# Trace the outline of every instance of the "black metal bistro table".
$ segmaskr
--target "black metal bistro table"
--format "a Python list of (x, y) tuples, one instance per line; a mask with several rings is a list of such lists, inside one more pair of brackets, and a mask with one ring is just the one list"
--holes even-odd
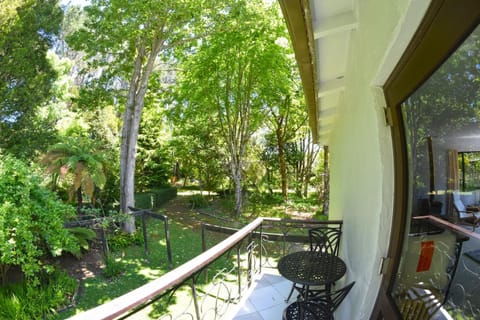
[(338, 257), (330, 254), (308, 251), (299, 251), (287, 255), (281, 258), (278, 263), (278, 269), (280, 274), (287, 279), (291, 281), (305, 286), (305, 298), (307, 298), (310, 286), (324, 285), (326, 293), (330, 295), (331, 289), (331, 285), (345, 275), (346, 271), (346, 265), (344, 261)]

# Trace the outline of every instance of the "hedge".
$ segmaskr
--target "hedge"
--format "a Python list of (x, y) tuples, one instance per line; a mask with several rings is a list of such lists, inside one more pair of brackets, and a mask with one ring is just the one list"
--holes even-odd
[(148, 192), (138, 193), (135, 194), (135, 207), (145, 209), (154, 209), (158, 208), (169, 200), (175, 198), (177, 195), (177, 189), (174, 187), (167, 187), (169, 188), (153, 189)]

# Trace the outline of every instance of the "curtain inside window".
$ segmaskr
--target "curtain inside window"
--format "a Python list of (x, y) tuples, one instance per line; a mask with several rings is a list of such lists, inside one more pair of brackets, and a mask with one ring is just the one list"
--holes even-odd
[(458, 158), (458, 151), (453, 149), (448, 151), (448, 172), (447, 183), (446, 206), (446, 213), (448, 217), (453, 217), (453, 191), (459, 190), (459, 181)]

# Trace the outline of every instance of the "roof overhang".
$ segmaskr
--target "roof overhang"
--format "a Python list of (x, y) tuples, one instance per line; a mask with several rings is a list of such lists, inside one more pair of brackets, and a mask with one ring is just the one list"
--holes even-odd
[(316, 69), (315, 53), (312, 28), (309, 0), (297, 0), (293, 1), (287, 0), (279, 0), (291, 39), (302, 81), (309, 118), (309, 124), (311, 129), (314, 142), (318, 142), (317, 114)]
[(315, 143), (328, 144), (331, 132), (335, 125), (338, 107), (341, 102), (341, 98), (345, 88), (345, 79), (351, 31), (356, 29), (358, 25), (354, 10), (354, 0), (323, 1), (319, 0), (311, 2), (307, 0), (279, 0), (290, 35), (296, 58), (299, 68), (304, 90), (310, 125)]

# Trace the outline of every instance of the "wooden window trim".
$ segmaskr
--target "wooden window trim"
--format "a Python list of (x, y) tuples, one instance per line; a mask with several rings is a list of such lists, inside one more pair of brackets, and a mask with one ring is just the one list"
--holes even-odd
[[(390, 293), (393, 287), (401, 256), (408, 209), (408, 162), (405, 136), (400, 107), (403, 101), (407, 98), (428, 79), (457, 48), (480, 23), (480, 0), (433, 0), (421, 24), (401, 58), (383, 87), (388, 109), (392, 110), (392, 137), (394, 157), (394, 188), (395, 192), (392, 224), (388, 257), (392, 260), (386, 267), (384, 277), (375, 306), (370, 319), (382, 319), (386, 316), (386, 312), (393, 312), (398, 314), (398, 310), (391, 310), (396, 308)], [(389, 313), (390, 318), (393, 313)]]

